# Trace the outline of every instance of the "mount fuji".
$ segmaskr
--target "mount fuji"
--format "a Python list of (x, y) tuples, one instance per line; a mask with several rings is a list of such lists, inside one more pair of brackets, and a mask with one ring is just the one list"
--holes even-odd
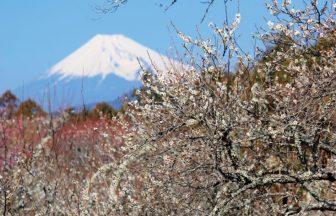
[(131, 93), (136, 88), (141, 87), (140, 76), (143, 68), (157, 73), (157, 75), (162, 76), (174, 65), (179, 64), (175, 61), (122, 35), (96, 35), (84, 45), (52, 67), (37, 80), (26, 86), (18, 88), (16, 92), (24, 98), (33, 98), (46, 108), (51, 101), (53, 109), (63, 108), (85, 104), (92, 104), (103, 101), (111, 102), (115, 102), (114, 106), (118, 106), (118, 100), (124, 95)]

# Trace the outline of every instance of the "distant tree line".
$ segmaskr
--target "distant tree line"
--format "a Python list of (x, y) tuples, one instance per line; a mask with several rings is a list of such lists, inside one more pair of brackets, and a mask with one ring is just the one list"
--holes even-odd
[(8, 91), (4, 92), (0, 98), (0, 112), (1, 116), (9, 119), (14, 117), (15, 116), (22, 116), (27, 117), (42, 116), (46, 114), (44, 110), (42, 109), (40, 105), (30, 98), (20, 102), (16, 95), (12, 93), (12, 92), (8, 90)]
[[(29, 98), (21, 102), (20, 101), (15, 94), (8, 90), (1, 95), (0, 100), (0, 116), (7, 119), (10, 119), (17, 116), (28, 117), (30, 118), (35, 117), (47, 116), (47, 112), (36, 102), (33, 99)], [(86, 108), (80, 109), (76, 109), (72, 107), (67, 108), (63, 111), (72, 119), (80, 120), (84, 120), (87, 118), (99, 118), (104, 117), (111, 118), (117, 115), (118, 110), (114, 109), (112, 106), (105, 102), (101, 102), (96, 104), (92, 110), (87, 110)]]

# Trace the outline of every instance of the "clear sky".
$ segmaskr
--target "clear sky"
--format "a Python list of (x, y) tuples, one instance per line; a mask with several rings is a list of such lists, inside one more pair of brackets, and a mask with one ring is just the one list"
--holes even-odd
[[(224, 17), (223, 0), (219, 0), (210, 12), (205, 21), (200, 23), (206, 5), (197, 2), (202, 0), (182, 0), (166, 12), (158, 3), (168, 3), (168, 0), (132, 0), (114, 13), (103, 15), (98, 14), (94, 9), (94, 5), (102, 3), (97, 0), (54, 0), (50, 1), (40, 0), (0, 0), (0, 92), (10, 88), (15, 88), (31, 81), (46, 72), (49, 68), (85, 43), (96, 34), (122, 34), (133, 39), (142, 44), (163, 53), (172, 45), (172, 40), (177, 41), (177, 48), (180, 43), (174, 31), (168, 29), (171, 21), (186, 34), (195, 35), (197, 27), (203, 35), (210, 35), (208, 25), (211, 20), (217, 24), (221, 24)], [(262, 0), (241, 0), (242, 23), (240, 27), (241, 38), (240, 42), (245, 49), (252, 49), (251, 35), (255, 30), (255, 26), (265, 23), (264, 18), (267, 14)], [(235, 13), (232, 8), (229, 13)]]

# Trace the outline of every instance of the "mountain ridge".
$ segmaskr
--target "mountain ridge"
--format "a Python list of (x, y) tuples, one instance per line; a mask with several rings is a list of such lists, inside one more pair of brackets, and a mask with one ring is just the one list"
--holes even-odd
[(48, 76), (56, 75), (60, 75), (60, 79), (64, 79), (74, 77), (93, 77), (99, 75), (104, 78), (108, 75), (112, 73), (125, 79), (131, 81), (139, 79), (139, 74), (141, 70), (139, 63), (148, 70), (151, 66), (151, 64), (155, 64), (156, 68), (164, 70), (164, 64), (172, 61), (168, 57), (164, 56), (153, 50), (144, 46), (121, 34), (109, 35), (98, 34), (78, 49), (52, 67), (48, 72)]
[[(82, 104), (83, 97), (88, 105), (105, 101), (113, 101), (141, 86), (140, 78), (140, 74), (143, 68), (150, 70), (158, 75), (163, 75), (169, 70), (166, 65), (171, 65), (177, 62), (120, 34), (114, 35), (106, 35), (98, 34), (78, 49), (53, 66), (41, 77), (37, 80), (17, 90), (16, 92), (22, 93), (21, 98), (31, 98), (35, 99), (47, 108), (49, 102), (48, 97), (52, 98), (53, 105), (52, 109), (65, 108), (71, 106), (77, 106)], [(156, 70), (153, 70), (153, 63)]]

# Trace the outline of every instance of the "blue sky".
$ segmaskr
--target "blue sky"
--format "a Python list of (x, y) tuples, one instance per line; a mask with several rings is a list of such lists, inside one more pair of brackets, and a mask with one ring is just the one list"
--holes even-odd
[[(105, 15), (100, 15), (93, 9), (95, 4), (101, 4), (96, 0), (55, 0), (51, 1), (39, 0), (0, 0), (0, 92), (10, 88), (15, 88), (31, 81), (47, 71), (52, 66), (85, 43), (96, 34), (123, 34), (144, 45), (163, 53), (172, 45), (174, 39), (178, 48), (180, 43), (174, 31), (168, 29), (171, 21), (182, 31), (190, 35), (195, 35), (197, 27), (204, 36), (211, 35), (208, 26), (210, 21), (220, 25), (224, 17), (224, 8), (221, 0), (214, 6), (204, 22), (200, 23), (206, 5), (202, 4), (197, 0), (182, 0), (165, 13), (163, 8), (159, 7), (159, 3), (165, 3), (169, 0), (131, 0), (116, 12)], [(246, 49), (252, 49), (251, 35), (255, 30), (255, 26), (265, 22), (263, 17), (267, 14), (262, 0), (241, 0), (242, 23), (240, 27), (241, 39), (241, 45)], [(230, 13), (235, 14), (233, 8)]]

